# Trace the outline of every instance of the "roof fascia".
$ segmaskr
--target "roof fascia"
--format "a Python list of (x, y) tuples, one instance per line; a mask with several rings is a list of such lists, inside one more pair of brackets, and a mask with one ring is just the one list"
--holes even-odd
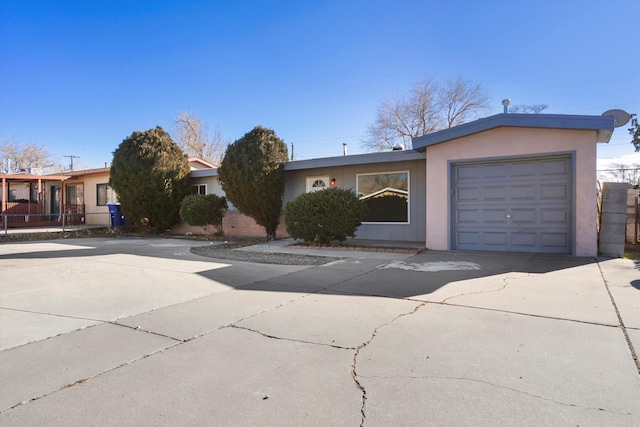
[(614, 116), (563, 115), (551, 114), (503, 114), (491, 116), (434, 133), (414, 138), (412, 141), (414, 150), (422, 152), (430, 146), (500, 127), (538, 128), (584, 130), (593, 130), (597, 131), (596, 142), (609, 142), (615, 126)]

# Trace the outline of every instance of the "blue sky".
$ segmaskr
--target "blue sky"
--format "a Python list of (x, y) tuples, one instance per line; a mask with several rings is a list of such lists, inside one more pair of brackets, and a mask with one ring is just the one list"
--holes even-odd
[[(347, 143), (350, 155), (364, 151), (359, 143), (375, 116), (377, 105), (382, 98), (405, 93), (428, 73), (440, 80), (459, 76), (484, 85), (493, 107), (486, 115), (502, 112), (501, 99), (510, 97), (513, 104), (548, 103), (547, 113), (599, 115), (612, 107), (640, 114), (640, 63), (637, 22), (640, 11), (639, 0), (574, 1), (570, 0), (500, 1), (241, 1), (55, 1), (3, 0), (0, 4), (0, 138), (41, 144), (62, 163), (69, 163), (63, 156), (76, 155), (75, 164), (85, 168), (105, 166), (122, 140), (136, 130), (145, 130), (159, 125), (169, 130), (176, 114), (187, 109), (219, 130), (231, 143), (259, 124), (273, 129), (289, 145), (294, 142), (296, 159), (342, 155), (342, 143)], [(638, 162), (626, 126), (617, 129), (609, 145), (600, 144), (598, 157), (608, 162), (624, 155)]]

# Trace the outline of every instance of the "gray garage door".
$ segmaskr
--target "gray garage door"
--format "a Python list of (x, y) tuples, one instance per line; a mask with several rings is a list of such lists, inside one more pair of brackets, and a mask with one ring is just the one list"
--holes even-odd
[(454, 245), (455, 249), (474, 250), (555, 253), (571, 253), (572, 249), (572, 162), (570, 157), (531, 159), (519, 161), (461, 164), (453, 166), (454, 207), (453, 211)]

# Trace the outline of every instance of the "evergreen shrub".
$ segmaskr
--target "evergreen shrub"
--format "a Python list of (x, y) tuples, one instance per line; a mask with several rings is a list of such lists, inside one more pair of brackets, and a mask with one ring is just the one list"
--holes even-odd
[(291, 237), (303, 240), (308, 243), (329, 244), (334, 241), (342, 242), (348, 237), (353, 237), (357, 228), (367, 215), (367, 205), (351, 190), (336, 188), (331, 188), (324, 190), (302, 194), (286, 204), (285, 209), (285, 223), (287, 232)]

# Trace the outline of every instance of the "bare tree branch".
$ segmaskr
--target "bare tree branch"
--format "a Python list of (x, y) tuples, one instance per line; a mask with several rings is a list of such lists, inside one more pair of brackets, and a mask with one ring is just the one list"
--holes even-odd
[(25, 144), (12, 139), (0, 141), (0, 173), (10, 173), (24, 172), (34, 168), (42, 169), (55, 167), (51, 154), (42, 147), (30, 142)]
[(405, 148), (411, 148), (412, 138), (461, 124), (476, 117), (488, 107), (488, 99), (481, 85), (471, 83), (459, 77), (441, 83), (427, 75), (422, 81), (414, 84), (407, 96), (403, 97), (398, 96), (383, 99), (378, 107), (375, 121), (367, 128), (366, 135), (361, 142), (364, 148), (374, 151), (382, 151), (391, 149), (400, 142)]
[(544, 110), (548, 108), (548, 104), (533, 104), (531, 105), (521, 104), (519, 105), (513, 105), (509, 107), (509, 113), (518, 114), (540, 114)]
[(174, 138), (179, 147), (190, 157), (198, 157), (214, 164), (219, 165), (224, 155), (226, 144), (218, 128), (213, 129), (213, 134), (209, 135), (207, 123), (186, 110), (178, 114), (173, 124)]

